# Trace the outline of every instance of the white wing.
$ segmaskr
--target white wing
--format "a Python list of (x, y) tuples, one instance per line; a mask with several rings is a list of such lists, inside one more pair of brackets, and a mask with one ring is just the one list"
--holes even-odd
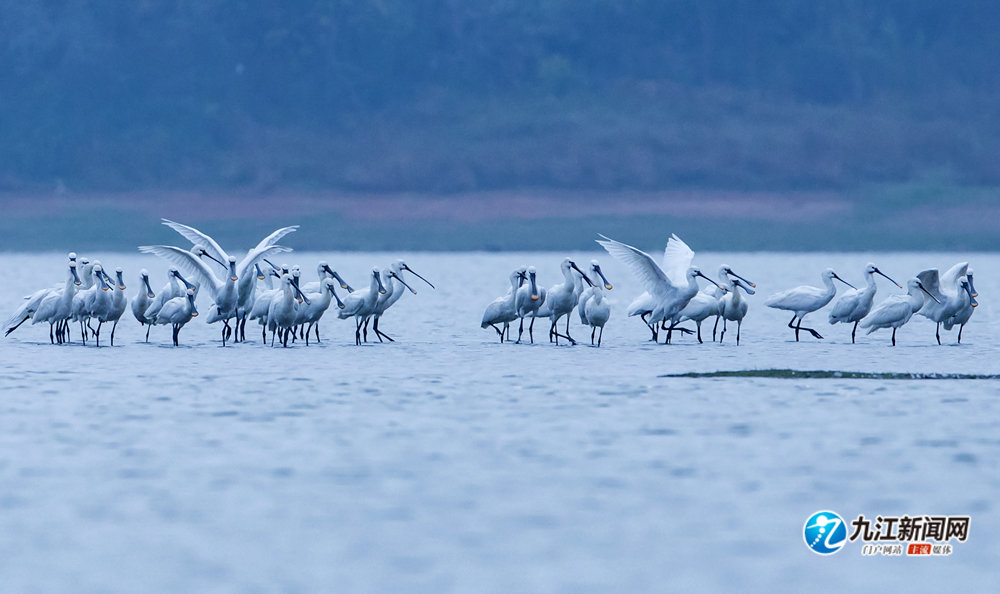
[(901, 296), (897, 295), (888, 298), (877, 305), (870, 314), (863, 319), (860, 324), (861, 328), (878, 327), (883, 327), (903, 319), (912, 314), (912, 308), (909, 303), (907, 296)]
[(220, 247), (216, 241), (206, 234), (192, 227), (185, 225), (166, 219), (161, 219), (162, 223), (179, 233), (194, 245), (203, 245), (208, 253), (225, 265), (228, 261), (229, 255)]
[(644, 292), (637, 297), (628, 307), (626, 311), (628, 316), (632, 316), (641, 315), (645, 313), (650, 313), (656, 308), (656, 303), (652, 296), (649, 292)]
[(927, 291), (936, 298), (942, 302), (946, 300), (946, 297), (941, 293), (939, 272), (936, 268), (922, 271), (917, 276), (918, 279)]
[(669, 280), (663, 271), (648, 254), (636, 248), (601, 235), (603, 240), (596, 240), (606, 251), (625, 265), (640, 281), (648, 292), (655, 295), (661, 294), (668, 289)]
[(217, 298), (217, 293), (222, 284), (207, 265), (192, 253), (179, 247), (173, 246), (155, 245), (157, 246), (139, 246), (139, 252), (153, 254), (175, 264), (180, 270), (196, 276), (203, 285), (208, 284), (213, 300)]
[(256, 273), (251, 268), (263, 258), (276, 254), (292, 251), (292, 248), (276, 245), (270, 245), (262, 247), (259, 243), (258, 246), (251, 250), (243, 259), (237, 268), (237, 274), (239, 278)]
[(695, 255), (694, 251), (678, 237), (673, 233), (667, 243), (664, 253), (662, 269), (673, 285), (678, 286), (686, 285), (686, 275), (688, 270), (691, 266)]
[[(298, 225), (280, 228), (273, 232), (262, 240), (252, 249), (247, 254), (239, 264), (237, 269), (240, 277), (255, 263), (257, 259), (268, 254), (258, 253), (267, 248), (273, 246), (282, 238), (298, 229)], [(284, 248), (279, 251), (291, 251), (291, 248)], [(280, 253), (278, 252), (268, 252), (271, 253)]]
[(940, 275), (940, 282), (946, 286), (950, 287), (956, 284), (960, 278), (965, 278), (969, 264), (968, 262), (961, 262), (951, 267), (948, 271)]

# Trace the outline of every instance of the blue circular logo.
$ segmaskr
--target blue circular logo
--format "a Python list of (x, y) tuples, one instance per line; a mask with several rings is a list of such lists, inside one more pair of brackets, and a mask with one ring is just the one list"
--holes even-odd
[(825, 510), (816, 512), (809, 517), (804, 524), (803, 535), (806, 545), (815, 553), (821, 555), (832, 555), (841, 549), (847, 542), (847, 529), (843, 518), (835, 512)]

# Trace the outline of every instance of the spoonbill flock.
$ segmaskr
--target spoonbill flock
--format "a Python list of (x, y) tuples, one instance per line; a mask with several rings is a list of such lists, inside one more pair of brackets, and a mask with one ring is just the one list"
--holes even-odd
[[(297, 230), (298, 226), (283, 227), (266, 236), (240, 260), (228, 254), (212, 237), (192, 227), (163, 218), (163, 222), (193, 245), (189, 248), (167, 245), (139, 246), (139, 252), (156, 256), (170, 263), (166, 284), (158, 293), (153, 291), (148, 270), (140, 270), (139, 289), (128, 303), (123, 268), (116, 268), (114, 280), (100, 263), (69, 253), (64, 283), (30, 293), (5, 323), (5, 337), (30, 320), (34, 324), (49, 322), (51, 344), (63, 344), (71, 341), (71, 321), (79, 324), (80, 340), (85, 344), (90, 337), (98, 347), (103, 324), (112, 323), (110, 342), (113, 347), (116, 329), (129, 304), (134, 318), (146, 329), (146, 343), (152, 326), (171, 326), (173, 346), (179, 346), (179, 331), (200, 314), (196, 302), (203, 286), (213, 302), (205, 309), (207, 323), (222, 322), (221, 341), (223, 347), (230, 340), (244, 343), (247, 320), (257, 320), (262, 328), (262, 340), (267, 343), (267, 332), (271, 331), (271, 345), (304, 339), (308, 346), (312, 334), (319, 343), (319, 322), (333, 301), (337, 304), (339, 319), (355, 318), (355, 344), (367, 341), (367, 325), (374, 317), (374, 330), (380, 342), (392, 339), (378, 327), (379, 320), (406, 290), (417, 294), (404, 278), (406, 272), (435, 288), (400, 259), (381, 269), (373, 267), (370, 286), (355, 292), (326, 261), (317, 265), (318, 282), (301, 285), (299, 266), (275, 266), (269, 258), (292, 250), (276, 242)], [(336, 292), (336, 285), (349, 292), (342, 301)]]
[[(407, 275), (436, 287), (401, 260), (373, 267), (359, 290), (352, 288), (327, 261), (317, 262), (315, 281), (303, 282), (301, 266), (275, 265), (272, 259), (293, 250), (278, 243), (299, 226), (279, 227), (239, 258), (228, 253), (212, 237), (188, 225), (163, 218), (163, 224), (178, 233), (191, 246), (143, 245), (138, 250), (168, 262), (166, 284), (156, 292), (148, 270), (140, 270), (138, 291), (128, 299), (122, 267), (114, 268), (113, 277), (102, 263), (69, 252), (62, 283), (27, 294), (5, 324), (5, 337), (26, 323), (48, 323), (51, 344), (71, 343), (74, 321), (80, 342), (100, 345), (103, 325), (111, 324), (110, 345), (114, 345), (116, 331), (127, 309), (144, 330), (147, 343), (153, 326), (171, 326), (173, 346), (179, 346), (180, 330), (201, 314), (207, 324), (221, 323), (220, 344), (246, 342), (246, 322), (257, 321), (263, 344), (287, 346), (298, 340), (320, 342), (320, 321), (331, 307), (339, 320), (353, 320), (355, 346), (368, 341), (369, 324), (379, 342), (395, 342), (378, 324), (389, 308), (406, 292), (417, 293)], [(892, 328), (891, 343), (895, 347), (897, 331), (917, 313), (935, 322), (937, 343), (941, 345), (941, 326), (948, 332), (958, 326), (957, 343), (978, 304), (972, 268), (962, 261), (941, 274), (936, 268), (921, 271), (907, 279), (905, 293), (892, 294), (876, 305), (877, 276), (899, 289), (905, 288), (872, 262), (863, 267), (863, 288), (856, 287), (829, 268), (820, 273), (821, 287), (805, 285), (774, 293), (764, 301), (764, 306), (793, 313), (788, 325), (798, 343), (803, 331), (817, 339), (824, 338), (815, 328), (802, 325), (806, 316), (832, 303), (827, 322), (851, 325), (851, 342), (855, 344), (859, 327), (868, 333)], [(712, 342), (723, 343), (731, 322), (736, 324), (736, 345), (740, 345), (742, 325), (758, 286), (727, 264), (720, 264), (714, 280), (694, 264), (695, 252), (676, 235), (670, 235), (660, 262), (642, 250), (601, 234), (596, 242), (634, 277), (644, 291), (629, 302), (624, 315), (639, 318), (651, 334), (651, 342), (671, 344), (675, 334), (692, 335), (703, 344), (702, 323), (713, 317)], [(511, 340), (511, 324), (518, 322), (517, 345), (526, 340), (534, 344), (533, 326), (537, 318), (547, 318), (549, 343), (577, 345), (570, 328), (575, 308), (581, 325), (590, 329), (591, 346), (601, 347), (604, 329), (612, 314), (612, 302), (606, 294), (614, 289), (597, 259), (582, 267), (570, 257), (559, 262), (560, 282), (543, 287), (536, 266), (522, 265), (508, 273), (506, 293), (486, 305), (480, 327), (494, 329), (501, 343)], [(210, 304), (199, 311), (198, 299), (204, 288)], [(838, 296), (836, 281), (850, 288)], [(692, 320), (694, 330), (681, 325)]]
[[(626, 307), (627, 317), (638, 316), (651, 332), (653, 342), (658, 342), (661, 331), (666, 331), (664, 344), (670, 344), (674, 333), (694, 334), (702, 344), (702, 322), (714, 316), (712, 341), (724, 342), (729, 322), (736, 322), (736, 345), (740, 344), (742, 323), (749, 310), (748, 296), (755, 295), (757, 285), (724, 263), (718, 268), (717, 281), (709, 278), (693, 263), (695, 252), (675, 234), (669, 238), (660, 264), (650, 255), (627, 244), (602, 235), (595, 241), (630, 272), (645, 290)], [(830, 304), (837, 295), (836, 280), (851, 288), (835, 301), (828, 318), (829, 324), (852, 324), (851, 341), (855, 344), (858, 327), (870, 333), (883, 328), (892, 328), (892, 345), (896, 345), (896, 331), (918, 313), (936, 322), (939, 345), (941, 324), (947, 331), (958, 325), (958, 341), (977, 304), (971, 267), (963, 261), (940, 276), (937, 269), (924, 270), (907, 282), (907, 293), (893, 295), (875, 306), (876, 274), (900, 289), (904, 288), (871, 262), (863, 269), (864, 287), (859, 289), (828, 268), (821, 273), (822, 287), (800, 286), (776, 293), (765, 299), (765, 306), (794, 313), (788, 324), (798, 343), (802, 330), (821, 340), (823, 336), (815, 329), (802, 325), (805, 316)], [(577, 307), (581, 324), (591, 326), (591, 345), (600, 346), (604, 328), (612, 312), (604, 293), (613, 289), (595, 259), (586, 273), (571, 258), (565, 258), (559, 266), (564, 281), (546, 289), (539, 287), (535, 266), (522, 266), (509, 273), (507, 293), (487, 305), (480, 327), (493, 327), (502, 343), (510, 337), (510, 323), (519, 320), (518, 344), (522, 341), (525, 318), (530, 318), (528, 329), (529, 341), (533, 343), (534, 318), (549, 318), (549, 340), (557, 345), (561, 337), (573, 345), (577, 344), (570, 334), (570, 313)], [(695, 322), (695, 330), (678, 325), (689, 320)], [(558, 322), (566, 316), (565, 332), (560, 332)], [(701, 287), (697, 280), (708, 281)]]

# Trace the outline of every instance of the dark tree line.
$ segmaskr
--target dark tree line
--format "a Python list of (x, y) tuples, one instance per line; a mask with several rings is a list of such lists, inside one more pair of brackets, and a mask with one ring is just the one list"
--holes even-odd
[(1000, 170), (989, 156), (997, 152), (1000, 8), (995, 2), (912, 0), (786, 2), (779, 0), (533, 0), (328, 0), (324, 1), (218, 0), (26, 0), (6, 5), (0, 13), (0, 189), (46, 189), (59, 180), (74, 188), (95, 190), (146, 187), (299, 187), (438, 190), (526, 186), (663, 187), (678, 184), (771, 186), (836, 184), (904, 179), (934, 168), (971, 183), (998, 183)]

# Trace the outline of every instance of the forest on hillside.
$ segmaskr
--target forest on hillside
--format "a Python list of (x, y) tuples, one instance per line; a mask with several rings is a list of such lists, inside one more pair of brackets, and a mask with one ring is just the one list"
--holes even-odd
[(908, 182), (928, 176), (975, 187), (1000, 184), (1000, 68), (1000, 6), (994, 2), (914, 0), (788, 2), (779, 0), (532, 0), (307, 0), (283, 2), (264, 0), (26, 0), (4, 6), (0, 30), (0, 191), (127, 191), (139, 189), (211, 189), (457, 192), (518, 188), (645, 190), (684, 187), (785, 190), (848, 188), (867, 183)]

